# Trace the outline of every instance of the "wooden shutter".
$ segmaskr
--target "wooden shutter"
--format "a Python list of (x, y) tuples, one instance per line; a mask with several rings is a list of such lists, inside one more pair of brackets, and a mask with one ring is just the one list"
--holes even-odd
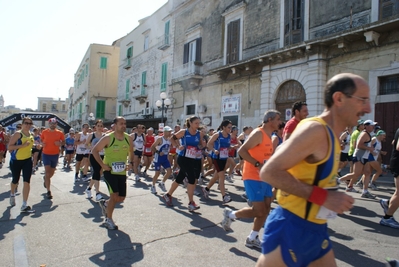
[(165, 44), (169, 44), (169, 35), (170, 21), (167, 21), (165, 24), (164, 39)]
[(96, 107), (96, 118), (103, 119), (104, 119), (105, 115), (105, 100), (97, 100)]
[(227, 52), (226, 56), (228, 65), (230, 63), (237, 62), (239, 59), (239, 51), (240, 31), (240, 19), (233, 21), (228, 24), (227, 45)]
[(122, 105), (119, 105), (118, 108), (118, 116), (122, 116)]
[(379, 13), (380, 19), (385, 19), (395, 15), (399, 13), (399, 0), (380, 0), (379, 3)]
[(162, 65), (161, 84), (161, 91), (165, 91), (166, 90), (167, 78), (167, 63), (163, 63)]
[(195, 61), (197, 61), (201, 62), (201, 52), (202, 42), (202, 38), (200, 37), (196, 39), (196, 56)]
[(184, 44), (184, 49), (183, 60), (183, 64), (184, 64), (188, 63), (189, 57), (189, 43), (185, 43), (187, 44)]
[(129, 99), (130, 84), (130, 79), (127, 79), (126, 82), (125, 95), (125, 99)]
[(141, 88), (141, 95), (146, 95), (146, 89), (144, 85), (146, 85), (146, 71), (145, 71), (143, 72), (142, 73)]

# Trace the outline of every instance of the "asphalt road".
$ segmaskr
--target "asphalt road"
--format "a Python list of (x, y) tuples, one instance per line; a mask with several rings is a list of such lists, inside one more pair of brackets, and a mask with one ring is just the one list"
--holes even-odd
[[(98, 204), (93, 200), (86, 199), (84, 191), (87, 184), (81, 182), (74, 184), (73, 180), (74, 172), (66, 172), (60, 163), (52, 182), (53, 201), (46, 199), (42, 181), (43, 166), (32, 177), (30, 197), (28, 203), (37, 211), (33, 214), (20, 214), (22, 195), (16, 197), (17, 205), (11, 208), (9, 204), (9, 189), (11, 177), (7, 163), (0, 171), (0, 208), (3, 212), (0, 221), (0, 249), (2, 253), (0, 266), (183, 266), (254, 266), (261, 251), (245, 247), (244, 242), (252, 227), (251, 220), (240, 220), (232, 224), (233, 232), (225, 232), (220, 225), (224, 205), (221, 204), (221, 197), (216, 184), (211, 193), (211, 199), (205, 201), (200, 197), (194, 198), (202, 206), (196, 213), (190, 213), (187, 208), (188, 201), (184, 188), (180, 187), (176, 190), (173, 209), (166, 207), (158, 189), (158, 195), (151, 194), (149, 188), (150, 180), (145, 180), (136, 184), (133, 180), (128, 180), (128, 189), (126, 201), (117, 207), (114, 213), (114, 219), (120, 230), (108, 230), (102, 226), (103, 219)], [(329, 223), (329, 230), (338, 266), (385, 266), (385, 257), (399, 258), (398, 242), (399, 230), (379, 225), (379, 221), (383, 213), (378, 201), (359, 198), (361, 194), (351, 193), (356, 199), (355, 206), (352, 210)], [(233, 200), (228, 206), (235, 210), (248, 205), (239, 197), (243, 192), (243, 184), (239, 176), (235, 176), (234, 184), (227, 183), (228, 191)], [(393, 193), (392, 176), (381, 177), (380, 191), (373, 191), (379, 198), (387, 198)], [(106, 186), (102, 181), (101, 190), (107, 195)], [(172, 182), (168, 180), (167, 187)]]

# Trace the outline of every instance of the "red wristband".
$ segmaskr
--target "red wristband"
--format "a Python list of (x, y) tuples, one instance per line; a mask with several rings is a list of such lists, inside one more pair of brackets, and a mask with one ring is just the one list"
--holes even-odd
[(320, 206), (322, 206), (326, 200), (327, 198), (328, 192), (327, 190), (317, 186), (313, 186), (313, 189), (311, 194), (309, 198), (308, 197), (308, 201)]

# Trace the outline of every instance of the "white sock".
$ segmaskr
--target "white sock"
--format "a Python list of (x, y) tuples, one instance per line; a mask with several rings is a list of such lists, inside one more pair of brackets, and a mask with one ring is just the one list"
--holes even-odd
[(15, 197), (15, 194), (10, 194), (11, 197)]
[(235, 216), (236, 211), (234, 211), (230, 213), (229, 218), (231, 219), (235, 219), (233, 220), (237, 219), (236, 214)]
[(25, 201), (23, 201), (22, 204), (22, 206), (27, 206), (27, 202)]
[(251, 234), (247, 237), (251, 240), (253, 240), (258, 236), (259, 232), (257, 231), (253, 231), (253, 230), (249, 233)]
[(364, 190), (363, 188), (363, 194), (368, 192), (368, 190)]

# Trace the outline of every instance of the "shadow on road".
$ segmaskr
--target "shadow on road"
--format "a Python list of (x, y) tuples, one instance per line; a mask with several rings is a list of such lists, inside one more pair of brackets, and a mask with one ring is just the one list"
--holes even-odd
[(108, 230), (108, 235), (110, 239), (108, 242), (104, 243), (103, 252), (94, 255), (89, 258), (89, 260), (98, 266), (131, 266), (135, 263), (140, 261), (144, 259), (143, 246), (141, 243), (132, 243), (129, 235), (122, 231), (118, 230)]

